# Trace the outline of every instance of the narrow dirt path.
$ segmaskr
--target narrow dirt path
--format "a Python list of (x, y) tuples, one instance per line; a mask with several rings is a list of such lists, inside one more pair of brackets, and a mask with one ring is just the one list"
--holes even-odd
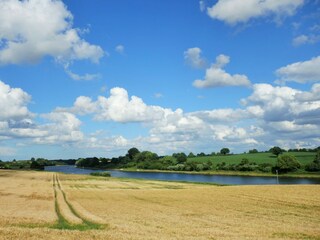
[[(80, 218), (73, 212), (68, 203), (66, 200), (65, 195), (61, 188), (61, 186), (58, 179), (58, 175), (56, 174), (55, 174), (53, 179), (54, 183), (55, 199), (56, 200), (58, 209), (56, 209), (57, 213), (58, 211), (66, 221), (72, 224), (79, 224), (83, 223), (83, 220)], [(59, 213), (58, 216), (59, 218)]]
[[(85, 209), (79, 204), (75, 202), (71, 204), (64, 190), (58, 175), (57, 173), (53, 173), (53, 185), (55, 200), (55, 208), (58, 218), (58, 228), (69, 229), (79, 229), (83, 230), (96, 229), (104, 229), (107, 225), (105, 221), (97, 216), (96, 216)], [(73, 205), (77, 206), (76, 209)]]

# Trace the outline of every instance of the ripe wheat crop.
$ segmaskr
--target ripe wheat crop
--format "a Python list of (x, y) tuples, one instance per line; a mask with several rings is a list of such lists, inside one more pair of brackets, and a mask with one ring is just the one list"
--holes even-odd
[(320, 239), (320, 189), (318, 185), (244, 186), (221, 186), (127, 179), (101, 178), (87, 176), (55, 174), (57, 173), (0, 171), (0, 239), (162, 239)]

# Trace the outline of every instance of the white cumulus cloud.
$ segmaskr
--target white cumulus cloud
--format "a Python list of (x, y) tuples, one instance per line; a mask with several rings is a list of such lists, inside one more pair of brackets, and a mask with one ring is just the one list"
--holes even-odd
[(274, 0), (218, 0), (218, 2), (211, 7), (207, 9), (207, 12), (210, 17), (228, 23), (226, 24), (234, 25), (238, 23), (243, 23), (247, 22), (252, 19), (272, 15), (278, 17), (287, 16), (291, 16), (296, 12), (297, 8), (303, 5), (304, 0), (280, 0), (282, 1)]
[(185, 51), (184, 54), (184, 58), (186, 62), (186, 63), (195, 68), (201, 68), (205, 67), (206, 63), (205, 59), (201, 57), (201, 49), (197, 47), (193, 47), (195, 48), (190, 48)]
[(8, 85), (1, 81), (0, 82), (0, 120), (7, 120), (5, 121), (14, 120), (20, 120), (31, 117), (32, 113), (28, 110), (27, 106), (30, 101), (31, 101), (31, 97), (30, 95), (19, 88), (12, 88)]
[(320, 81), (320, 55), (309, 60), (300, 62), (293, 63), (286, 66), (282, 67), (277, 70), (276, 71), (277, 76), (281, 77), (280, 78), (277, 82), (278, 83), (284, 83), (288, 81), (298, 82), (299, 83), (303, 83), (315, 81)]
[(229, 63), (230, 59), (228, 56), (224, 55), (219, 55), (216, 59), (216, 63), (212, 64), (211, 67), (206, 70), (206, 74), (204, 80), (196, 80), (193, 82), (193, 86), (200, 88), (220, 87), (229, 86), (250, 86), (250, 82), (247, 76), (243, 75), (237, 74), (232, 75), (226, 72), (223, 68), (225, 65)]
[(88, 59), (94, 62), (98, 62), (100, 58), (105, 54), (100, 46), (90, 44), (80, 37), (77, 29), (72, 27), (73, 16), (61, 0), (0, 0), (0, 39), (3, 44), (0, 51), (0, 64), (10, 64), (33, 63), (40, 61), (44, 56), (50, 56), (60, 61), (64, 61)]

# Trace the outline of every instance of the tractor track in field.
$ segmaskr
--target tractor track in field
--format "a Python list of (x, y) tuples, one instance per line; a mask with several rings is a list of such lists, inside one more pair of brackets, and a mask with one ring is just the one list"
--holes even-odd
[[(107, 226), (103, 220), (84, 209), (80, 205), (75, 202), (78, 207), (77, 211), (69, 200), (64, 190), (58, 174), (54, 172), (52, 180), (53, 189), (54, 193), (55, 209), (58, 219), (58, 223), (53, 227), (61, 229), (80, 230), (99, 229), (103, 229)], [(78, 211), (79, 208), (82, 211)]]

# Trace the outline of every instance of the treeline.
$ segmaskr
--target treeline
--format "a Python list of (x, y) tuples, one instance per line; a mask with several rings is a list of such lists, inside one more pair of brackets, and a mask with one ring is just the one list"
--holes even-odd
[[(234, 171), (249, 171), (262, 172), (266, 173), (271, 172), (286, 173), (301, 170), (312, 172), (320, 171), (320, 149), (318, 148), (314, 161), (304, 166), (292, 155), (287, 153), (283, 154), (282, 149), (278, 147), (274, 147), (268, 151), (270, 151), (277, 156), (276, 164), (264, 163), (259, 164), (252, 162), (245, 158), (238, 164), (222, 162), (215, 165), (211, 160), (203, 162), (192, 160), (197, 156), (191, 153), (187, 156), (184, 152), (179, 153), (175, 153), (170, 156), (159, 156), (155, 153), (148, 151), (144, 151), (140, 152), (137, 148), (133, 148), (129, 149), (126, 155), (115, 158), (107, 159), (109, 158), (81, 158), (76, 161), (76, 167), (107, 169), (132, 168), (150, 170), (160, 170), (183, 171), (206, 171), (211, 170)], [(220, 153), (221, 155), (225, 155), (228, 153)]]
[(21, 170), (44, 170), (45, 166), (52, 166), (56, 165), (55, 162), (42, 158), (36, 158), (38, 159), (32, 158), (30, 159), (32, 160), (16, 160), (5, 162), (4, 162), (0, 160), (0, 169), (4, 169)]
[[(158, 170), (185, 171), (208, 171), (212, 170), (225, 171), (247, 171), (262, 172), (266, 173), (273, 172), (283, 173), (295, 171), (320, 172), (320, 147), (313, 149), (290, 149), (287, 151), (277, 146), (265, 151), (274, 154), (277, 158), (276, 164), (272, 164), (267, 162), (258, 164), (245, 158), (238, 163), (231, 163), (227, 161), (215, 164), (213, 159), (208, 158), (207, 160), (199, 157), (216, 156), (222, 156), (230, 155), (230, 150), (227, 148), (223, 148), (217, 153), (213, 152), (209, 154), (201, 153), (196, 154), (190, 153), (187, 156), (184, 152), (179, 153), (175, 153), (170, 156), (159, 156), (155, 153), (148, 151), (144, 151), (140, 152), (137, 148), (133, 148), (129, 149), (126, 155), (112, 158), (99, 158), (95, 157), (63, 160), (64, 159), (54, 160), (49, 160), (42, 158), (32, 158), (29, 160), (14, 160), (10, 162), (4, 162), (0, 160), (0, 168), (5, 169), (30, 169), (43, 170), (45, 166), (64, 165), (75, 165), (78, 167), (104, 169), (115, 169), (128, 168), (135, 169)], [(314, 161), (303, 166), (294, 156), (289, 153), (294, 152), (317, 152)], [(259, 153), (258, 149), (250, 149), (249, 154)]]

